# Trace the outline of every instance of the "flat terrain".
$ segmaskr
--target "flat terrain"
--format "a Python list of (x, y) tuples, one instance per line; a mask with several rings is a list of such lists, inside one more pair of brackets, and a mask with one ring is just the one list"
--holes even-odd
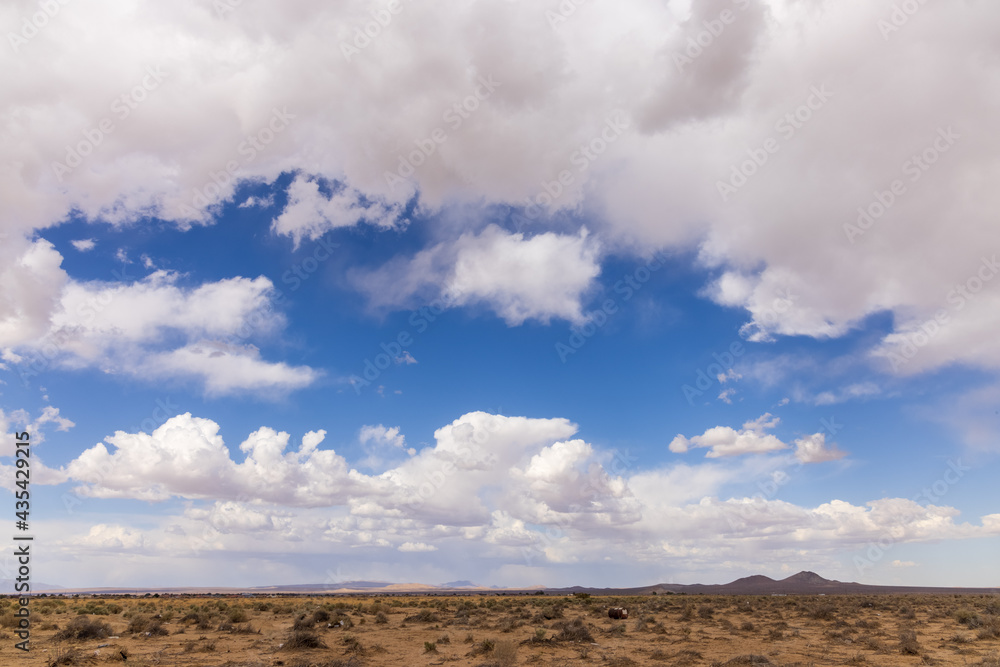
[[(125, 665), (337, 667), (453, 665), (457, 666), (567, 665), (624, 666), (803, 665), (976, 665), (1000, 667), (1000, 596), (947, 595), (747, 596), (661, 595), (621, 597), (574, 595), (471, 595), (467, 596), (271, 597), (205, 596), (36, 598), (31, 601), (31, 652), (17, 651), (13, 599), (0, 598), (0, 665)], [(629, 620), (609, 620), (606, 610), (613, 605), (629, 609)]]

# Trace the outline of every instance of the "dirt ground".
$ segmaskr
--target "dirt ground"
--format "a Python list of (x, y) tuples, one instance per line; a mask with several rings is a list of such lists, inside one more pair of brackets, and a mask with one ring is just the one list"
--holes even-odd
[[(901, 596), (735, 596), (659, 595), (620, 597), (497, 595), (333, 597), (315, 596), (172, 596), (154, 597), (96, 596), (35, 598), (31, 602), (31, 651), (16, 650), (14, 600), (0, 597), (0, 665), (123, 665), (340, 667), (453, 665), (457, 666), (568, 665), (623, 666), (818, 665), (976, 665), (1000, 667), (1000, 597), (944, 595)], [(614, 605), (629, 609), (628, 620), (610, 620), (606, 610)]]

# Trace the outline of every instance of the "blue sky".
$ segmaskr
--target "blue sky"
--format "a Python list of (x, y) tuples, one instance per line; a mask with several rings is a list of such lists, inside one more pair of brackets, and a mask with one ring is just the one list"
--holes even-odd
[[(35, 579), (65, 586), (255, 585), (366, 580), (436, 583), (461, 579), (498, 586), (718, 583), (759, 572), (777, 578), (808, 569), (833, 579), (883, 584), (995, 586), (1000, 524), (995, 485), (1000, 424), (997, 263), (995, 116), (987, 111), (998, 10), (988, 6), (936, 7), (898, 16), (887, 1), (860, 8), (718, 1), (587, 5), (559, 14), (559, 3), (464, 3), (452, 10), (404, 3), (385, 16), (377, 3), (309, 4), (302, 16), (249, 2), (214, 7), (192, 2), (122, 13), (110, 1), (85, 12), (67, 4), (32, 32), (33, 3), (12, 3), (1, 16), (15, 36), (0, 57), (11, 92), (2, 117), (4, 166), (0, 282), (0, 461), (4, 489), (14, 491), (14, 433), (31, 431)], [(119, 54), (112, 62), (89, 53), (60, 70), (70, 32)]]

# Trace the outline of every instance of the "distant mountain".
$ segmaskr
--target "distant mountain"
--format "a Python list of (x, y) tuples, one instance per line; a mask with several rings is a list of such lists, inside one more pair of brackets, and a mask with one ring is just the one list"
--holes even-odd
[[(15, 586), (17, 582), (13, 579), (0, 579), (0, 594), (9, 595), (17, 593)], [(60, 586), (39, 582), (30, 581), (31, 593), (48, 590), (61, 589), (63, 588)]]
[[(722, 595), (773, 595), (912, 594), (999, 594), (1000, 588), (955, 588), (876, 586), (825, 579), (814, 572), (804, 571), (778, 581), (763, 575), (748, 576), (726, 584), (661, 584), (631, 588), (592, 588), (584, 587), (550, 588), (539, 586), (516, 588), (483, 587), (466, 580), (449, 582), (438, 586), (413, 583), (393, 583), (373, 581), (338, 582), (333, 584), (296, 584), (240, 588), (223, 587), (124, 588), (59, 589), (51, 592), (59, 594), (200, 594), (249, 594), (258, 595), (281, 594), (343, 594), (376, 595), (422, 594), (426, 595), (463, 593), (468, 594), (522, 594), (543, 591), (547, 595), (565, 595), (582, 592), (598, 595), (647, 595), (655, 593)], [(5, 584), (13, 591), (13, 581), (0, 579), (0, 591)], [(46, 584), (35, 583), (32, 590), (41, 591)]]
[(727, 595), (759, 595), (878, 594), (934, 593), (963, 594), (995, 594), (999, 592), (997, 588), (950, 588), (928, 587), (880, 586), (830, 580), (810, 571), (803, 571), (782, 580), (775, 580), (763, 575), (745, 577), (726, 584), (666, 584), (624, 589), (602, 589), (575, 587), (560, 589), (549, 589), (547, 593), (568, 592), (587, 592), (593, 594), (640, 595), (657, 592), (664, 593)]

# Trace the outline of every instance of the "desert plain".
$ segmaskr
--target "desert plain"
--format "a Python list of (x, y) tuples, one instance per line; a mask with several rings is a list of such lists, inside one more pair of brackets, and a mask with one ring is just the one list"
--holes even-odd
[[(0, 597), (0, 665), (99, 665), (213, 667), (355, 667), (443, 665), (488, 667), (592, 665), (598, 667), (659, 666), (706, 667), (748, 665), (800, 666), (827, 665), (969, 665), (1000, 667), (1000, 597), (988, 595), (682, 595), (607, 596), (575, 594), (398, 595), (347, 596), (129, 595), (37, 597), (31, 600), (30, 652), (16, 649), (16, 599)], [(615, 605), (629, 609), (628, 620), (612, 620), (606, 612)]]

